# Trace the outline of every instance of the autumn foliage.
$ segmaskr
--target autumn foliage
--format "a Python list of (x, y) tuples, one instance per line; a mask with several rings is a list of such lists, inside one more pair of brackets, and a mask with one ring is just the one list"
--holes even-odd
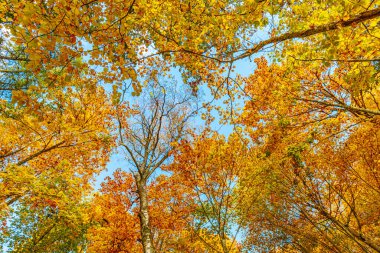
[(322, 0), (318, 1), (266, 0), (217, 1), (213, 0), (124, 0), (46, 0), (40, 1), (0, 0), (0, 240), (2, 252), (145, 252), (219, 252), (223, 253), (254, 252), (311, 253), (380, 252), (380, 0)]

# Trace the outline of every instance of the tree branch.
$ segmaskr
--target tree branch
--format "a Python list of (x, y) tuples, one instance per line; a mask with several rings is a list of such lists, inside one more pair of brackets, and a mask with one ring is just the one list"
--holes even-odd
[(380, 8), (376, 8), (368, 11), (363, 12), (347, 20), (341, 20), (333, 22), (328, 24), (317, 26), (313, 28), (301, 31), (295, 32), (289, 32), (282, 35), (265, 40), (257, 44), (253, 47), (242, 54), (235, 57), (230, 60), (226, 60), (223, 62), (230, 62), (246, 58), (258, 52), (266, 46), (272, 44), (298, 38), (303, 38), (311, 36), (317, 34), (329, 31), (336, 30), (340, 28), (347, 27), (357, 23), (376, 18), (380, 16)]

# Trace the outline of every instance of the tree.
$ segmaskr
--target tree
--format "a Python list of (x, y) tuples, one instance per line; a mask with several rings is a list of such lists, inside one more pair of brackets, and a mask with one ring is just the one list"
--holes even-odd
[(172, 164), (168, 165), (165, 169), (173, 173), (172, 179), (185, 186), (191, 195), (186, 201), (191, 205), (195, 205), (195, 209), (192, 213), (194, 224), (192, 228), (199, 238), (204, 247), (211, 252), (239, 252), (239, 246), (236, 240), (240, 230), (240, 227), (236, 220), (237, 214), (237, 196), (235, 193), (235, 188), (242, 169), (250, 166), (250, 159), (248, 149), (244, 140), (237, 134), (231, 135), (227, 140), (221, 134), (204, 132), (201, 136), (196, 136), (190, 141), (183, 141), (177, 149), (174, 156), (174, 160)]
[[(141, 230), (139, 222), (139, 199), (136, 184), (134, 179), (132, 173), (119, 170), (114, 173), (112, 178), (107, 178), (106, 182), (102, 184), (101, 192), (95, 198), (92, 205), (94, 211), (91, 214), (93, 226), (89, 229), (86, 238), (89, 240), (87, 252), (143, 252)], [(167, 176), (161, 175), (153, 179), (147, 186), (147, 191), (149, 198), (148, 207), (151, 233), (153, 238), (152, 243), (156, 252), (189, 252), (184, 250), (188, 245), (190, 239), (188, 231), (189, 226), (192, 222), (190, 213), (195, 209), (185, 201), (189, 196), (188, 190)]]
[[(268, 64), (264, 58), (256, 60), (258, 68), (247, 80), (246, 91), (250, 98), (247, 102), (241, 118), (257, 147), (256, 173), (247, 172), (241, 181), (242, 197), (246, 201), (244, 205), (253, 207), (249, 217), (243, 218), (249, 225), (252, 235), (250, 244), (263, 244), (261, 240), (266, 242), (271, 238), (267, 250), (288, 245), (303, 252), (317, 252), (321, 250), (336, 252), (355, 251), (378, 252), (379, 247), (373, 225), (378, 216), (378, 208), (375, 202), (378, 196), (378, 185), (368, 177), (378, 178), (376, 166), (368, 157), (376, 156), (378, 152), (376, 141), (368, 136), (377, 136), (379, 108), (378, 84), (377, 49), (372, 46), (373, 35), (368, 29), (369, 24), (335, 32), (334, 36), (341, 38), (350, 37), (344, 46), (323, 45), (318, 37), (290, 44), (280, 63)], [(311, 46), (319, 49), (319, 58), (314, 58)], [(254, 202), (248, 199), (256, 200), (258, 195), (260, 201)], [(358, 136), (367, 136), (365, 141)], [(369, 150), (365, 154), (360, 150)], [(371, 207), (364, 208), (368, 203)], [(365, 194), (371, 192), (371, 197)]]
[(153, 81), (151, 88), (143, 94), (139, 103), (135, 105), (130, 106), (126, 103), (118, 104), (117, 115), (120, 146), (124, 149), (126, 157), (132, 166), (131, 170), (135, 183), (138, 199), (139, 210), (138, 215), (140, 220), (141, 238), (144, 252), (155, 252), (152, 233), (149, 209), (148, 183), (152, 178), (152, 174), (167, 162), (174, 147), (174, 144), (186, 136), (188, 127), (188, 120), (194, 115), (189, 104), (192, 97), (179, 95), (175, 92), (167, 93), (166, 89), (162, 86)]
[[(102, 79), (109, 82), (122, 81), (132, 79), (137, 90), (141, 87), (137, 75), (142, 75), (151, 69), (163, 64), (169, 71), (172, 64), (181, 67), (185, 81), (194, 83), (207, 82), (211, 87), (220, 86), (220, 74), (224, 73), (229, 64), (241, 59), (245, 59), (281, 43), (285, 45), (301, 39), (318, 38), (318, 46), (332, 45), (336, 48), (345, 43), (336, 36), (331, 36), (336, 31), (347, 30), (358, 24), (364, 24), (369, 33), (376, 32), (376, 21), (380, 15), (377, 1), (364, 0), (352, 2), (346, 1), (337, 3), (331, 0), (318, 2), (310, 1), (233, 1), (162, 1), (140, 2), (133, 0), (126, 2), (117, 2), (105, 0), (83, 2), (79, 1), (61, 1), (34, 3), (21, 1), (9, 1), (1, 6), (1, 25), (10, 32), (9, 39), (22, 48), (27, 60), (26, 68), (37, 74), (42, 68), (51, 69), (56, 67), (78, 69), (72, 61), (79, 57), (89, 56), (87, 64), (94, 67), (102, 66)], [(269, 36), (257, 41), (258, 30), (269, 30)], [(15, 58), (10, 53), (2, 58)], [(327, 44), (323, 38), (328, 36)]]
[[(29, 199), (20, 199), (17, 204), (6, 209), (8, 215), (1, 217), (2, 223), (0, 241), (2, 245), (2, 250), (12, 252), (84, 252), (87, 244), (85, 236), (87, 229), (91, 226), (90, 219), (88, 215), (88, 202), (85, 198), (89, 194), (88, 185), (84, 184), (81, 179), (73, 176), (75, 169), (66, 161), (55, 167), (56, 172), (48, 171), (42, 172), (37, 179), (33, 177), (24, 171), (23, 178), (20, 178), (20, 184), (30, 180), (18, 189), (29, 188)], [(5, 183), (15, 178), (4, 178)], [(12, 174), (20, 171), (15, 169)], [(59, 171), (59, 176), (55, 175)]]
[(142, 246), (138, 241), (141, 241), (137, 202), (138, 202), (134, 180), (132, 174), (124, 171), (119, 170), (114, 172), (112, 178), (108, 177), (101, 187), (100, 192), (96, 194), (91, 204), (92, 210), (90, 213), (92, 221), (94, 225), (89, 229), (86, 236), (88, 240), (87, 252), (142, 252)]
[[(84, 215), (85, 198), (91, 188), (91, 180), (105, 166), (112, 141), (109, 135), (111, 124), (109, 120), (110, 105), (106, 100), (104, 90), (89, 79), (72, 78), (72, 85), (68, 85), (63, 90), (59, 87), (44, 93), (31, 89), (27, 91), (13, 91), (12, 100), (1, 100), (0, 131), (2, 135), (0, 153), (0, 199), (1, 203), (0, 214), (4, 230), (1, 236), (1, 240), (11, 244), (11, 249), (21, 251), (28, 249), (38, 252), (60, 246), (61, 238), (69, 238), (64, 233), (78, 233), (82, 228), (81, 221)], [(50, 223), (54, 227), (50, 228), (46, 225)]]

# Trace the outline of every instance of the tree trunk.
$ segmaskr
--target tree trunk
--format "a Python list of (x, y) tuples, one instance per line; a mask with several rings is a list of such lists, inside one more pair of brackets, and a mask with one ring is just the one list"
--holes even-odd
[(139, 212), (140, 226), (143, 249), (143, 253), (155, 253), (150, 225), (150, 219), (148, 209), (148, 202), (147, 189), (145, 180), (142, 179), (137, 181), (137, 188), (139, 197), (140, 207)]
[(219, 236), (223, 251), (223, 253), (228, 253), (229, 251), (229, 250), (226, 243), (226, 237), (223, 231), (219, 233)]

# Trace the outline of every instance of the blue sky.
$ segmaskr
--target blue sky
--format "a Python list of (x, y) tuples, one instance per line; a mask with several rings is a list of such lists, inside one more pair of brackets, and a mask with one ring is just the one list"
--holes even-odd
[[(122, 150), (120, 149), (114, 151), (107, 166), (106, 170), (103, 171), (96, 177), (94, 185), (95, 190), (99, 189), (101, 184), (105, 179), (107, 177), (112, 177), (113, 172), (119, 169), (126, 171), (128, 171), (130, 167), (130, 163), (126, 160)], [(246, 77), (253, 73), (255, 68), (255, 63), (247, 59), (242, 59), (235, 63), (235, 75), (238, 74)], [(228, 136), (233, 130), (233, 125), (223, 125), (219, 124), (218, 120), (215, 120), (211, 126), (220, 133)], [(202, 87), (200, 93), (203, 94), (202, 100), (206, 102), (212, 100), (212, 96), (205, 87)], [(201, 126), (205, 123), (199, 118), (201, 117), (196, 117), (192, 123), (197, 126)], [(178, 80), (181, 80), (181, 75), (177, 72), (173, 71), (171, 74)], [(222, 101), (215, 101), (212, 103), (222, 105)], [(213, 116), (217, 117), (216, 113)]]

